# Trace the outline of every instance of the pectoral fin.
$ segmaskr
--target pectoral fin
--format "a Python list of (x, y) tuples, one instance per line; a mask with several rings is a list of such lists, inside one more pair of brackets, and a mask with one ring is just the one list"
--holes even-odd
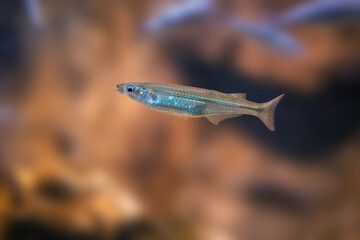
[(220, 124), (218, 123), (224, 120), (232, 118), (241, 116), (241, 114), (228, 114), (224, 115), (213, 115), (205, 116), (209, 121), (215, 125), (216, 125)]

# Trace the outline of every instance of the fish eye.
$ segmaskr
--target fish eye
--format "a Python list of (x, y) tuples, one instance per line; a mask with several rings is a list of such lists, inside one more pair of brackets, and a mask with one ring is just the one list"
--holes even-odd
[(131, 85), (127, 86), (127, 92), (132, 93), (130, 92), (134, 92), (135, 87)]

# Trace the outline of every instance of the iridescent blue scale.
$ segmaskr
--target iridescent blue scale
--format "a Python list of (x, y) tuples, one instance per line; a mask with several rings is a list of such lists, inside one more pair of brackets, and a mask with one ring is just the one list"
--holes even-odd
[(165, 111), (169, 111), (169, 110), (175, 113), (187, 116), (198, 116), (203, 114), (203, 111), (205, 104), (204, 102), (199, 101), (192, 99), (164, 94), (156, 94), (156, 100), (154, 101), (155, 100), (148, 101), (148, 106), (154, 109), (162, 110)]

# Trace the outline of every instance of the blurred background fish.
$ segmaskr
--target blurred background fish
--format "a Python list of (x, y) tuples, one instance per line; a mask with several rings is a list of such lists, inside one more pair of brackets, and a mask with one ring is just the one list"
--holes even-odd
[(278, 25), (287, 27), (301, 24), (310, 23), (330, 23), (343, 22), (347, 20), (357, 21), (358, 22), (360, 18), (360, 1), (356, 0), (313, 0), (295, 7), (289, 10), (277, 17), (275, 21)]
[(25, 7), (25, 8), (27, 12), (28, 18), (32, 25), (34, 29), (38, 31), (42, 29), (43, 27), (43, 18), (42, 13), (40, 8), (40, 4), (38, 0), (23, 0)]
[(301, 54), (303, 50), (298, 40), (280, 28), (277, 28), (268, 23), (264, 22), (253, 22), (243, 19), (233, 17), (227, 20), (227, 24), (235, 31), (246, 37), (250, 37), (254, 41), (258, 41), (265, 46), (275, 51), (278, 51), (282, 53), (297, 55)]
[(225, 29), (239, 33), (239, 36), (251, 38), (251, 40), (257, 41), (274, 50), (275, 51), (291, 54), (299, 54), (301, 51), (300, 43), (293, 37), (277, 27), (265, 22), (257, 22), (235, 17), (228, 13), (219, 11), (219, 4), (212, 0), (189, 0), (174, 4), (147, 20), (146, 20), (141, 29), (142, 33), (148, 35), (155, 35), (168, 32), (177, 28), (191, 21), (195, 21), (201, 18), (207, 18), (210, 23), (211, 14), (219, 24)]
[(210, 14), (214, 9), (214, 4), (213, 0), (187, 0), (172, 5), (166, 8), (156, 15), (145, 21), (140, 31), (142, 35), (158, 34), (162, 32), (168, 31), (177, 26), (188, 22), (192, 20), (195, 20)]

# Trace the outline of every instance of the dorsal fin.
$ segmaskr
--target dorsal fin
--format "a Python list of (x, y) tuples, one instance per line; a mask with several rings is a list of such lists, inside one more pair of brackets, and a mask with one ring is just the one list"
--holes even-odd
[(242, 114), (227, 114), (223, 115), (211, 115), (205, 116), (209, 121), (215, 125), (218, 125), (219, 123), (220, 122), (227, 119), (237, 117), (241, 115)]
[(235, 97), (235, 98), (239, 98), (246, 99), (246, 94), (244, 93), (232, 93), (234, 94), (229, 94), (231, 95)]

